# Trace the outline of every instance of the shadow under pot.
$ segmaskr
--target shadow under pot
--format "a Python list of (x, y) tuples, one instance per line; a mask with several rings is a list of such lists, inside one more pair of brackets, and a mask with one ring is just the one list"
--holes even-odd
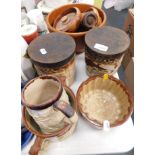
[(94, 28), (88, 32), (87, 33), (85, 37), (85, 45), (86, 43), (85, 51), (85, 59), (87, 71), (88, 76), (90, 76), (107, 73), (111, 75), (116, 73), (121, 64), (122, 60), (124, 56), (125, 52), (127, 52), (128, 48), (130, 44), (130, 40), (127, 34), (122, 30), (109, 26), (105, 26), (101, 28)]
[[(76, 127), (78, 119), (77, 110), (77, 106), (75, 96), (71, 89), (69, 87), (65, 86), (64, 85), (64, 89), (68, 97), (68, 100), (71, 106), (74, 110), (75, 111), (73, 116), (70, 119), (72, 123), (65, 123), (63, 127), (55, 131), (53, 131), (49, 133), (44, 133), (33, 117), (33, 116), (30, 115), (28, 108), (24, 106), (23, 111), (23, 120), (25, 125), (28, 130), (37, 136), (34, 143), (30, 149), (29, 153), (31, 154), (29, 155), (35, 155), (39, 153), (40, 150), (41, 152), (42, 147), (44, 147), (42, 143), (45, 141), (43, 140), (54, 141), (56, 138), (59, 141), (63, 140), (69, 136), (73, 133)], [(55, 114), (54, 116), (55, 122), (58, 118)], [(56, 111), (54, 112), (57, 112), (57, 110), (55, 109)], [(40, 118), (42, 116), (41, 114)], [(53, 105), (52, 106), (53, 108)]]
[(59, 77), (63, 77), (65, 80), (67, 86), (69, 86), (74, 82), (75, 74), (75, 58), (74, 60), (75, 54), (75, 46), (76, 48), (75, 42), (71, 37), (65, 34), (57, 32), (53, 33), (51, 33), (40, 36), (31, 42), (31, 43), (28, 48), (28, 54), (33, 63), (38, 75), (51, 74)]

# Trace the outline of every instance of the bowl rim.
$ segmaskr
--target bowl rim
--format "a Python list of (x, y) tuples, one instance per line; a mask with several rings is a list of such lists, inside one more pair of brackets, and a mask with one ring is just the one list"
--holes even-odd
[(93, 5), (88, 4), (84, 3), (74, 3), (70, 4), (67, 4), (59, 7), (53, 10), (47, 15), (46, 20), (45, 20), (48, 27), (49, 31), (55, 32), (59, 32), (67, 34), (71, 36), (76, 37), (84, 36), (89, 30), (88, 31), (80, 32), (72, 32), (74, 33), (70, 32), (64, 32), (56, 30), (53, 26), (51, 26), (49, 22), (49, 18), (53, 13), (54, 12), (60, 9), (60, 8), (64, 8), (66, 6), (76, 7), (79, 8), (77, 7), (81, 5), (86, 6), (93, 7), (100, 11), (103, 14), (104, 18), (102, 22), (98, 27), (101, 27), (105, 25), (107, 20), (107, 17), (105, 11)]
[[(80, 94), (82, 90), (84, 85), (87, 85), (90, 81), (95, 80), (95, 79), (101, 77), (99, 78), (103, 78), (104, 74), (98, 74), (100, 75), (95, 75), (90, 77), (86, 80), (83, 82), (82, 83), (79, 87), (77, 92), (76, 97), (78, 108), (81, 114), (90, 124), (99, 129), (102, 129), (103, 127), (103, 125), (96, 120), (94, 119), (90, 119), (87, 113), (84, 112), (81, 107), (80, 98)], [(129, 100), (130, 105), (128, 109), (128, 114), (123, 117), (123, 120), (119, 121), (118, 121), (114, 124), (110, 124), (110, 127), (114, 127), (122, 125), (123, 123), (127, 121), (130, 116), (132, 115), (133, 111), (133, 94), (132, 96), (125, 84), (120, 80), (111, 75), (108, 75), (108, 78), (113, 81), (117, 83), (124, 91), (128, 97), (128, 102)]]
[[(33, 134), (41, 138), (47, 138), (54, 137), (58, 137), (62, 136), (66, 133), (72, 128), (72, 124), (66, 124), (64, 128), (60, 130), (53, 132), (49, 134), (40, 133), (40, 132), (33, 129), (28, 125), (28, 120), (26, 118), (26, 113), (27, 111), (25, 106), (23, 106), (22, 117), (23, 117), (23, 121), (25, 125), (26, 128)], [(71, 96), (74, 102), (74, 105), (73, 106), (76, 112), (78, 112), (77, 108), (77, 104), (75, 96), (73, 92), (68, 86), (64, 86), (65, 89), (70, 96), (70, 98)]]

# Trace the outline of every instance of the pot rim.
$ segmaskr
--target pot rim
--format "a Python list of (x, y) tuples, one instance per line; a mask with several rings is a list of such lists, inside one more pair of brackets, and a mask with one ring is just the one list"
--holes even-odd
[[(79, 87), (77, 93), (76, 97), (77, 101), (78, 108), (83, 117), (92, 125), (99, 129), (102, 129), (103, 127), (103, 125), (96, 120), (94, 119), (90, 119), (87, 113), (84, 112), (81, 107), (80, 100), (80, 94), (82, 90), (84, 85), (88, 84), (90, 81), (94, 80), (99, 77), (103, 78), (103, 75), (105, 74), (101, 74), (93, 76), (92, 76), (88, 78), (88, 79), (83, 82), (82, 83)], [(128, 109), (128, 114), (124, 116), (123, 120), (119, 121), (118, 121), (114, 124), (110, 124), (110, 127), (115, 127), (121, 125), (128, 120), (128, 119), (131, 115), (133, 111), (133, 97), (126, 86), (125, 85), (122, 81), (118, 79), (111, 75), (108, 75), (110, 80), (111, 80), (117, 83), (124, 91), (128, 97), (128, 100), (130, 104), (130, 107)]]
[[(35, 78), (34, 78), (27, 83), (24, 87), (21, 94), (22, 104), (28, 108), (32, 109), (33, 110), (41, 110), (49, 107), (50, 106), (61, 97), (61, 96), (63, 89), (62, 84), (60, 79), (55, 76), (51, 75), (41, 75), (43, 76), (39, 76)], [(28, 86), (32, 84), (34, 82), (36, 82), (34, 81), (39, 79), (51, 79), (57, 81), (59, 83), (59, 87), (58, 91), (55, 96), (51, 99), (50, 99), (46, 101), (42, 103), (44, 104), (38, 105), (31, 105), (26, 102), (25, 98), (24, 93)]]
[[(64, 128), (58, 131), (53, 132), (49, 134), (40, 133), (39, 131), (34, 130), (29, 126), (27, 122), (29, 121), (26, 119), (26, 108), (24, 105), (22, 113), (24, 123), (27, 129), (35, 135), (42, 138), (46, 138), (55, 137), (55, 136), (59, 137), (63, 135), (69, 131), (71, 129), (72, 125), (73, 124), (66, 124)], [(74, 101), (74, 103), (73, 108), (74, 108), (76, 112), (78, 112), (76, 99), (74, 94), (72, 90), (67, 86), (64, 86), (65, 89), (72, 98)]]
[(107, 20), (107, 17), (105, 12), (103, 12), (105, 11), (93, 5), (88, 4), (84, 3), (76, 3), (74, 4), (67, 4), (57, 8), (52, 11), (48, 14), (46, 18), (46, 22), (48, 27), (48, 29), (52, 30), (54, 32), (59, 32), (64, 33), (76, 38), (77, 37), (84, 36), (89, 30), (88, 31), (80, 32), (72, 32), (74, 33), (70, 32), (64, 32), (56, 30), (53, 26), (51, 26), (49, 22), (49, 18), (52, 14), (54, 12), (60, 9), (60, 8), (64, 8), (66, 6), (70, 6), (79, 8), (77, 7), (81, 5), (86, 6), (93, 7), (100, 11), (100, 13), (101, 11), (104, 17), (103, 21), (102, 22), (98, 27), (101, 27), (105, 25)]

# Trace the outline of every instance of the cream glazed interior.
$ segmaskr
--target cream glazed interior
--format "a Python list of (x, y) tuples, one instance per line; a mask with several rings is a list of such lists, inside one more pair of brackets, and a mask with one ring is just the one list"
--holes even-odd
[(84, 116), (94, 124), (98, 124), (103, 127), (103, 122), (107, 120), (110, 122), (110, 126), (114, 126), (115, 125), (119, 122), (124, 120), (124, 119), (129, 113), (129, 109), (131, 105), (129, 101), (129, 97), (119, 84), (118, 84), (114, 81), (110, 79), (105, 80), (101, 77), (98, 77), (93, 80), (88, 81), (88, 83), (86, 83), (82, 86), (80, 91), (78, 95), (79, 95), (79, 100), (78, 100), (81, 111)]
[[(40, 105), (48, 101), (57, 95), (58, 91), (60, 87), (60, 83), (59, 82), (52, 79), (37, 79), (26, 88), (24, 93), (25, 101), (30, 105)], [(71, 121), (60, 111), (54, 108), (52, 107), (54, 106), (49, 106), (48, 108), (40, 110), (33, 110), (29, 108), (27, 108), (28, 113), (32, 116), (35, 121), (39, 126), (41, 129), (43, 133), (50, 133), (61, 129), (64, 127), (66, 123), (71, 123)], [(66, 103), (70, 104), (68, 96), (64, 88), (61, 96), (59, 100), (65, 101)]]
[(39, 105), (43, 104), (49, 100), (53, 98), (57, 95), (58, 91), (60, 88), (60, 84), (56, 81), (55, 81), (52, 79), (38, 79), (36, 80), (27, 87), (24, 93), (25, 101), (28, 103), (26, 104), (33, 105)]

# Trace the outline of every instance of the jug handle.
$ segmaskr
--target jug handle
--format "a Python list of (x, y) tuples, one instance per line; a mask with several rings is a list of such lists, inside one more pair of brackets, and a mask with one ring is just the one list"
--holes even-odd
[(66, 86), (66, 77), (64, 76), (58, 76), (58, 77), (64, 86)]
[(52, 105), (57, 109), (60, 110), (63, 114), (69, 118), (71, 118), (74, 114), (74, 110), (72, 106), (64, 101), (60, 101), (62, 100), (56, 102)]
[(39, 137), (37, 136), (34, 143), (31, 147), (29, 151), (29, 155), (38, 155), (38, 154), (41, 149), (41, 148), (44, 138)]

